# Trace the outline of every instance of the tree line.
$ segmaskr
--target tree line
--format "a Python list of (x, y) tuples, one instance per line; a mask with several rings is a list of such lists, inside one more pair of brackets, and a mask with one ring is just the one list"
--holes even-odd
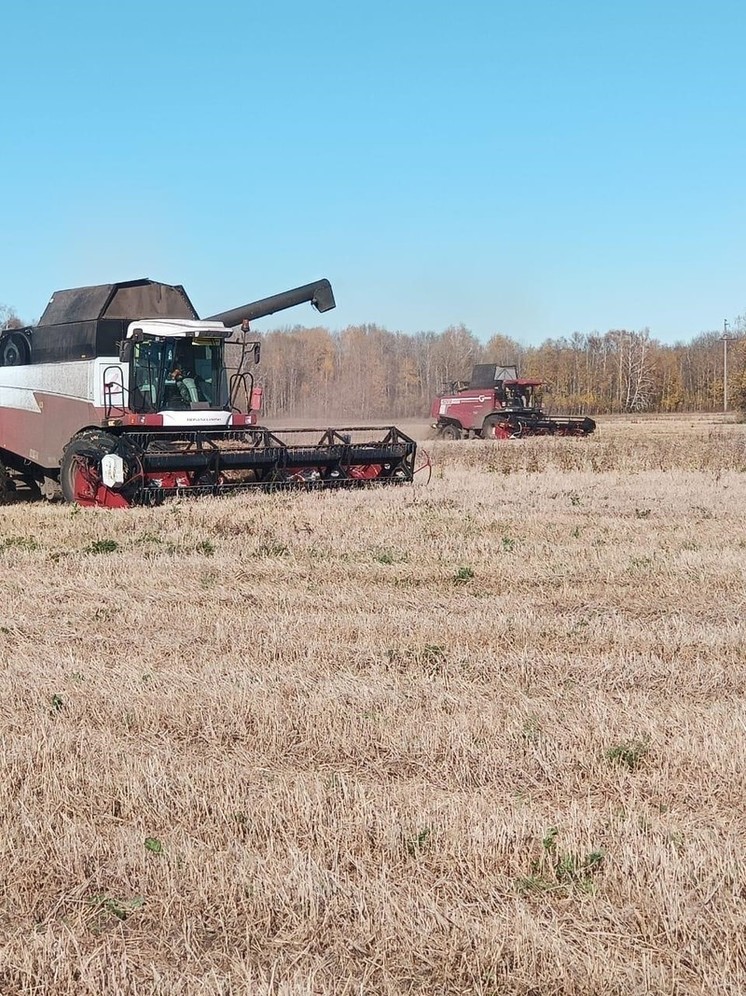
[[(720, 332), (704, 332), (687, 343), (663, 344), (645, 330), (577, 333), (529, 347), (499, 333), (483, 344), (464, 326), (450, 327), (440, 332), (400, 333), (373, 325), (356, 325), (337, 331), (297, 326), (269, 331), (262, 336), (262, 357), (259, 378), (265, 390), (264, 409), (268, 416), (341, 414), (350, 417), (427, 417), (433, 397), (456, 381), (468, 379), (475, 363), (517, 365), (521, 377), (545, 381), (544, 407), (547, 411), (564, 414), (643, 412), (717, 411), (723, 408), (723, 345)], [(740, 318), (733, 323), (733, 339), (728, 345), (728, 384), (729, 408), (746, 407), (746, 323)]]
[[(703, 332), (689, 342), (661, 343), (647, 329), (578, 333), (528, 346), (499, 333), (483, 344), (465, 325), (451, 326), (440, 332), (395, 333), (377, 325), (363, 324), (332, 331), (324, 327), (287, 326), (261, 334), (261, 363), (255, 378), (264, 388), (264, 413), (270, 417), (285, 416), (320, 417), (331, 413), (349, 418), (427, 417), (432, 399), (454, 382), (466, 380), (477, 362), (517, 366), (521, 377), (545, 381), (544, 407), (548, 412), (571, 414), (642, 412), (715, 411), (723, 409), (723, 344), (720, 331)], [(746, 316), (733, 321), (728, 351), (728, 407), (746, 410)], [(13, 309), (0, 305), (0, 329), (23, 326)], [(237, 348), (232, 346), (232, 363), (236, 362)]]

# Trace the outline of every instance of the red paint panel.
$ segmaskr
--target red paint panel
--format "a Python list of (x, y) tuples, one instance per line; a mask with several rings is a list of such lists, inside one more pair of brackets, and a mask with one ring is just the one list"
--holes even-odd
[(480, 429), (485, 417), (500, 407), (495, 391), (488, 389), (467, 389), (456, 394), (443, 396), (437, 399), (432, 411), (434, 418), (451, 419), (460, 423), (464, 429)]
[(64, 447), (75, 434), (85, 427), (102, 425), (104, 412), (87, 402), (35, 391), (36, 402), (41, 410), (36, 412), (18, 408), (0, 408), (0, 447), (49, 469), (58, 467)]

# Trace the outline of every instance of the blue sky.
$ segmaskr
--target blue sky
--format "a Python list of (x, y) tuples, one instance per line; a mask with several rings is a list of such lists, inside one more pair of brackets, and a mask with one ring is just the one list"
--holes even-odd
[[(200, 314), (210, 314), (326, 275), (334, 286), (339, 307), (322, 320), (333, 327), (369, 321), (410, 332), (462, 322), (483, 339), (498, 331), (529, 343), (578, 331), (649, 327), (663, 341), (686, 339), (746, 311), (745, 3), (683, 0), (448, 2), (301, 2), (188, 4), (137, 0), (122, 4), (31, 1), (4, 5), (0, 17), (0, 142), (0, 300), (28, 320), (38, 317), (53, 289), (145, 276), (185, 285)], [(309, 307), (281, 315), (279, 322), (314, 324)]]

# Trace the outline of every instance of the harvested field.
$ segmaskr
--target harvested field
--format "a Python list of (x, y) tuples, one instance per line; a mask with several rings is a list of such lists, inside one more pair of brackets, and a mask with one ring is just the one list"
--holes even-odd
[(744, 620), (746, 469), (746, 426), (681, 418), (603, 421), (590, 439), (432, 442), (433, 478), (407, 489), (269, 495), (175, 503), (153, 510), (85, 511), (59, 505), (19, 504), (2, 509), (0, 839), (3, 873), (0, 913), (1, 994), (236, 996), (240, 994), (435, 994), (735, 996), (746, 991), (746, 624)]

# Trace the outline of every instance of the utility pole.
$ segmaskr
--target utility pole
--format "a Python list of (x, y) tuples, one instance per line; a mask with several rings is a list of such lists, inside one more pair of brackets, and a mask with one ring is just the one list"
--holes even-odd
[(724, 319), (723, 326), (723, 334), (720, 339), (723, 343), (723, 375), (724, 379), (723, 386), (723, 412), (726, 413), (728, 408), (728, 385), (727, 362), (727, 353), (728, 343), (735, 337), (728, 335), (728, 321)]

